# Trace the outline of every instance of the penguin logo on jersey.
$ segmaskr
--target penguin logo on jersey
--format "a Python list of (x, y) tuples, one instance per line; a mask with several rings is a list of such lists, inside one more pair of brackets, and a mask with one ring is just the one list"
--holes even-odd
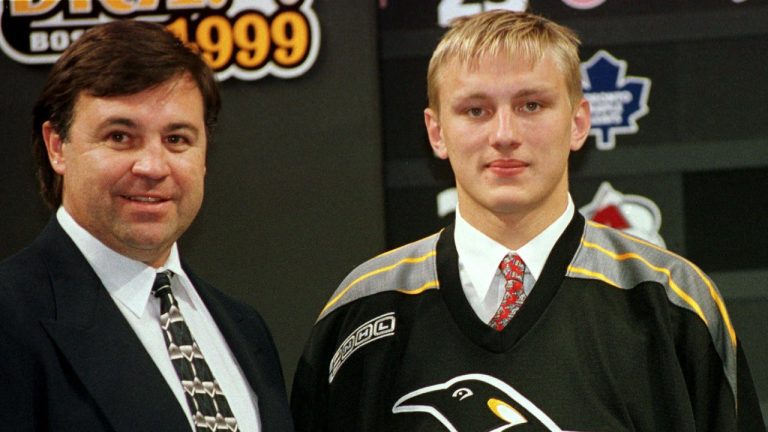
[(469, 432), (480, 431), (501, 432), (509, 429), (513, 432), (528, 430), (563, 432), (549, 417), (531, 402), (508, 384), (494, 377), (483, 374), (466, 374), (454, 378), (446, 382), (426, 387), (410, 392), (396, 401), (392, 410), (393, 414), (408, 413), (426, 413), (436, 417), (449, 432)]

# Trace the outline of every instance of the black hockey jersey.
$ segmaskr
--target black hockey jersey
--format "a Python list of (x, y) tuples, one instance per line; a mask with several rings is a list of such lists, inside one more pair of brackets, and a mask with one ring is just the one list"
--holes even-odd
[(765, 431), (751, 377), (721, 296), (711, 280), (687, 260), (655, 246), (606, 227), (587, 222), (577, 213), (551, 252), (540, 277), (517, 315), (501, 333), (481, 322), (468, 303), (461, 287), (452, 225), (435, 235), (378, 256), (358, 267), (342, 283), (318, 317), (293, 380), (292, 405), (298, 431), (366, 432), (379, 431), (523, 432), (528, 431)]

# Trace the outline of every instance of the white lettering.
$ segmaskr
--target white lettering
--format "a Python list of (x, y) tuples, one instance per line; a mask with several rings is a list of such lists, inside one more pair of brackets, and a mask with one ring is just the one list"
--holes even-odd
[(42, 52), (47, 51), (49, 47), (47, 33), (42, 31), (31, 31), (30, 34), (30, 52)]
[(63, 51), (69, 46), (70, 40), (68, 32), (64, 30), (57, 30), (52, 32), (50, 38), (50, 42), (51, 48), (55, 51)]
[(604, 92), (586, 93), (585, 98), (589, 101), (591, 109), (591, 120), (593, 126), (608, 126), (622, 123), (624, 115), (624, 106), (633, 101), (633, 96), (631, 92), (627, 91), (616, 91), (612, 92)]
[(77, 29), (70, 32), (66, 30), (61, 29), (48, 32), (44, 31), (31, 31), (29, 39), (30, 52), (35, 53), (45, 52), (50, 50), (56, 52), (62, 52), (68, 48), (71, 43), (75, 41), (84, 33), (85, 29)]
[(73, 31), (70, 36), (71, 40), (71, 42), (74, 42), (78, 40), (82, 35), (85, 31), (84, 29), (79, 29)]

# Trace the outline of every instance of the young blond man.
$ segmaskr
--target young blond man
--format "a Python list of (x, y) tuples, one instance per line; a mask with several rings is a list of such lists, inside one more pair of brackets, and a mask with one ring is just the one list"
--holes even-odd
[(436, 156), (450, 161), (456, 179), (458, 207), (455, 223), (434, 235), (379, 256), (359, 266), (342, 283), (320, 314), (297, 370), (291, 399), (298, 431), (710, 431), (765, 430), (750, 374), (720, 295), (709, 278), (682, 257), (602, 226), (586, 222), (575, 210), (568, 191), (568, 154), (581, 148), (590, 130), (590, 108), (581, 91), (577, 36), (568, 29), (533, 14), (495, 11), (457, 20), (443, 38), (431, 58), (428, 75), (429, 106), (424, 113), (429, 140)]

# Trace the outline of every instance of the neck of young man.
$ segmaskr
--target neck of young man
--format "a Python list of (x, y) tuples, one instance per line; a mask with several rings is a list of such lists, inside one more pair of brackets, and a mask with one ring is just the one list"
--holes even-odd
[(568, 202), (568, 196), (567, 191), (553, 199), (552, 205), (528, 208), (505, 209), (501, 211), (486, 208), (462, 205), (461, 199), (458, 199), (462, 217), (471, 225), (489, 237), (513, 251), (517, 250), (529, 242), (552, 224), (565, 212)]

